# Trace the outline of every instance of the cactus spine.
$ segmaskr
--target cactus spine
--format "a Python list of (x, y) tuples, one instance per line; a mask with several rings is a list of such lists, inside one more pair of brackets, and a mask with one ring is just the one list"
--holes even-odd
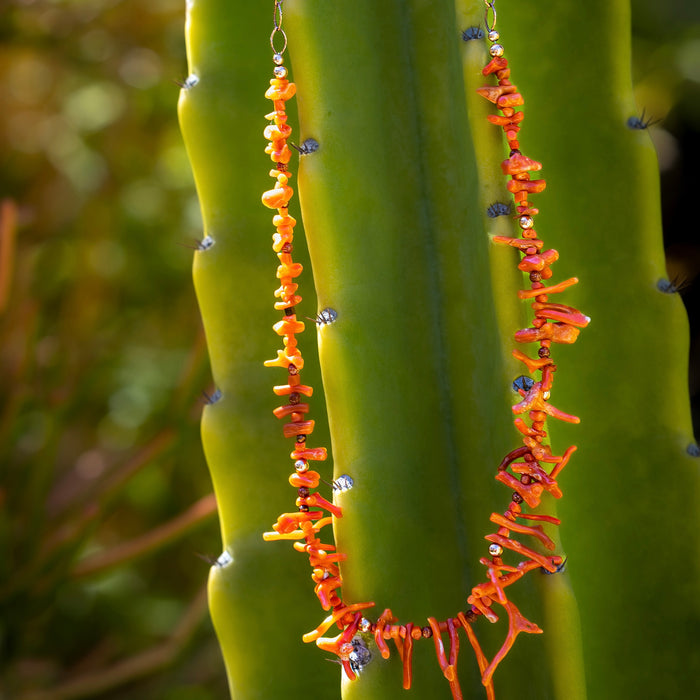
[[(498, 187), (483, 169), (502, 160), (483, 107), (473, 107), (473, 89), (480, 85), (477, 41), (460, 45), (460, 32), (483, 19), (481, 2), (336, 3), (287, 0), (285, 10), (301, 119), (300, 141), (313, 136), (320, 151), (302, 159), (298, 182), (320, 306), (338, 309), (338, 321), (318, 334), (336, 474), (351, 473), (357, 488), (341, 497), (345, 513), (336, 530), (338, 548), (348, 554), (343, 589), (351, 600), (372, 600), (408, 619), (445, 618), (461, 607), (479, 572), (489, 514), (503, 499), (492, 473), (513, 438), (506, 389), (516, 372), (507, 359), (519, 309), (510, 305), (512, 259), (503, 270), (504, 251), (489, 252), (488, 233), (508, 234), (484, 215), (484, 203)], [(499, 697), (585, 697), (571, 584), (579, 601), (589, 696), (610, 699), (682, 682), (687, 638), (677, 632), (690, 605), (690, 584), (669, 585), (671, 563), (682, 561), (693, 535), (680, 498), (692, 490), (693, 464), (683, 451), (691, 439), (685, 384), (686, 327), (680, 301), (655, 289), (663, 270), (655, 164), (646, 134), (624, 128), (633, 107), (629, 83), (628, 9), (622, 0), (573, 5), (542, 1), (536, 8), (499, 0), (499, 25), (528, 105), (526, 150), (544, 163), (550, 191), (537, 226), (563, 255), (556, 274), (586, 281), (571, 297), (595, 318), (595, 328), (561, 360), (569, 370), (557, 379), (558, 402), (583, 418), (576, 434), (556, 425), (555, 446), (581, 442), (559, 512), (570, 572), (522, 583), (530, 617), (541, 622), (546, 634), (528, 637), (503, 664), (495, 683)], [(291, 491), (284, 487), (288, 446), (269, 437), (275, 432), (268, 372), (259, 365), (272, 348), (270, 292), (269, 220), (258, 199), (265, 183), (265, 157), (261, 152), (262, 89), (269, 77), (269, 9), (242, 3), (196, 0), (188, 6), (188, 51), (198, 83), (182, 94), (181, 117), (212, 248), (196, 253), (195, 282), (210, 346), (213, 374), (223, 398), (204, 412), (203, 439), (221, 511), (223, 541), (234, 563), (212, 568), (209, 598), (235, 698), (337, 696), (337, 672), (298, 640), (319, 619), (303, 564), (283, 547), (262, 544), (260, 534), (288, 504)], [(404, 697), (395, 660), (369, 664), (359, 682), (344, 685), (344, 697)], [(415, 657), (415, 693), (421, 697), (442, 697), (447, 689), (429, 649)], [(484, 697), (477, 668), (464, 656), (459, 671), (465, 697)], [(674, 601), (666, 635), (645, 608), (670, 593)], [(591, 503), (599, 504), (609, 522), (590, 516)], [(550, 99), (559, 85), (566, 85), (566, 100)], [(318, 385), (309, 369), (307, 340), (305, 381)], [(653, 522), (639, 516), (637, 507), (659, 516)], [(654, 478), (663, 464), (673, 477)], [(663, 640), (665, 655), (661, 664), (656, 640)], [(620, 397), (620, 410), (611, 405), (610, 393)], [(502, 633), (484, 644), (497, 649)]]

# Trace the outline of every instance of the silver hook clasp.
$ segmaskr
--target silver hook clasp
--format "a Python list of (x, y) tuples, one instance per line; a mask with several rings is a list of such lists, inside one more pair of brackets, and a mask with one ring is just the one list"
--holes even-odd
[[(497, 14), (495, 6), (495, 0), (484, 0), (486, 6), (485, 17), (485, 22), (487, 33), (495, 30), (497, 18)], [(491, 12), (493, 16), (493, 20), (492, 24), (489, 24), (489, 13)]]
[[(274, 55), (281, 56), (287, 48), (287, 38), (285, 33), (282, 28), (283, 13), (282, 6), (283, 0), (275, 0), (273, 14), (273, 21), (274, 27), (270, 37), (270, 43)], [(275, 46), (274, 42), (277, 33), (281, 33), (284, 42), (282, 47), (279, 51)]]

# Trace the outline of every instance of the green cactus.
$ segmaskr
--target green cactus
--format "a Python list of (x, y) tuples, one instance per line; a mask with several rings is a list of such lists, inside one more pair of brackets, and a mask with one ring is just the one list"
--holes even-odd
[[(499, 130), (486, 121), (490, 105), (475, 94), (488, 53), (484, 40), (462, 41), (462, 30), (484, 23), (482, 0), (334, 3), (327, 0), (285, 0), (284, 16), (300, 123), (290, 140), (316, 139), (319, 151), (301, 156), (291, 213), (303, 219), (319, 306), (315, 306), (309, 265), (298, 280), (304, 300), (296, 313), (311, 316), (326, 306), (337, 310), (338, 320), (317, 333), (325, 406), (310, 332), (301, 335), (304, 382), (317, 388), (310, 402), (315, 444), (331, 446), (332, 462), (319, 468), (326, 480), (348, 472), (357, 486), (337, 499), (344, 511), (335, 528), (336, 544), (349, 557), (342, 567), (344, 599), (375, 602), (374, 618), (388, 606), (403, 620), (443, 619), (465, 608), (470, 588), (485, 577), (482, 565), (490, 513), (504, 508), (510, 492), (492, 478), (503, 455), (520, 444), (511, 422), (509, 385), (520, 369), (511, 357), (514, 331), (526, 325), (526, 308), (517, 299), (516, 253), (490, 244), (489, 235), (513, 233), (509, 217), (488, 218), (485, 208), (494, 201), (509, 201), (499, 163), (507, 153)], [(625, 126), (635, 111), (630, 82), (629, 9), (626, 0), (520, 3), (498, 0), (498, 27), (525, 104), (522, 151), (542, 162), (549, 189), (535, 201), (540, 235), (562, 255), (554, 270), (556, 282), (576, 275), (582, 283), (567, 292), (565, 302), (579, 306), (594, 319), (576, 346), (557, 347), (556, 405), (581, 417), (581, 426), (550, 425), (554, 452), (580, 445), (560, 481), (565, 494), (557, 506), (567, 571), (553, 576), (530, 572), (509, 594), (545, 634), (521, 636), (495, 676), (497, 698), (672, 698), (690, 692), (695, 580), (686, 562), (697, 541), (691, 518), (696, 481), (686, 381), (688, 324), (679, 298), (656, 287), (665, 276), (654, 152), (646, 132)], [(277, 349), (270, 326), (281, 318), (272, 308), (276, 259), (270, 251), (271, 215), (259, 202), (270, 185), (262, 132), (270, 105), (263, 97), (273, 67), (269, 42), (273, 3), (190, 0), (186, 33), (192, 79), (181, 94), (180, 117), (211, 245), (195, 254), (194, 278), (220, 399), (205, 409), (201, 433), (219, 505), (224, 549), (232, 556), (210, 572), (210, 606), (235, 699), (339, 696), (339, 670), (301, 637), (326, 616), (313, 596), (307, 563), (290, 546), (261, 540), (279, 513), (292, 509), (296, 491), (287, 485), (289, 446), (271, 413), (281, 372), (261, 366)], [(382, 660), (374, 647), (374, 658), (358, 681), (342, 683), (343, 698), (402, 698), (400, 659)], [(415, 643), (413, 697), (450, 697), (430, 639)], [(472, 653), (463, 637), (458, 670), (464, 698), (486, 697)], [(501, 645), (505, 627), (478, 620), (474, 628), (489, 656)], [(295, 259), (304, 261), (301, 222), (295, 238)]]

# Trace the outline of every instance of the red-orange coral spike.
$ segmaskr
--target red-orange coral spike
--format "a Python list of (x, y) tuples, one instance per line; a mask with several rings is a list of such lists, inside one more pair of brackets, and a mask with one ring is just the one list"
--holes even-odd
[(296, 404), (287, 404), (283, 406), (278, 407), (273, 410), (273, 414), (280, 419), (289, 415), (294, 412), (303, 413), (309, 413), (309, 405), (305, 403), (298, 403)]
[[(466, 633), (469, 641), (474, 651), (481, 674), (483, 683), (483, 673), (488, 666), (488, 662), (478, 642), (476, 635), (462, 612), (458, 612), (458, 617), (462, 627)], [(484, 683), (487, 693), (487, 700), (495, 700), (495, 695), (492, 678), (489, 678), (488, 682)]]
[(554, 550), (555, 546), (554, 542), (545, 534), (541, 526), (529, 526), (517, 523), (504, 517), (499, 514), (494, 512), (490, 517), (491, 521), (511, 531), (532, 536), (540, 540), (545, 547), (550, 550)]
[(462, 695), (457, 674), (456, 666), (459, 648), (459, 641), (455, 624), (453, 619), (449, 618), (445, 624), (450, 640), (450, 647), (449, 660), (445, 653), (444, 647), (441, 636), (441, 632), (442, 624), (438, 623), (434, 617), (428, 617), (428, 621), (431, 628), (436, 650), (438, 661), (444, 676), (449, 682), (453, 700), (462, 700)]
[(305, 642), (309, 642), (319, 640), (324, 633), (335, 623), (341, 620), (345, 615), (375, 606), (373, 602), (359, 603), (349, 605), (344, 605), (337, 609), (333, 610), (332, 614), (325, 618), (315, 629), (308, 633), (304, 634), (302, 638)]
[(314, 589), (315, 593), (319, 599), (321, 605), (324, 610), (329, 610), (332, 605), (331, 595), (333, 591), (341, 587), (342, 583), (342, 579), (338, 576), (330, 576), (318, 582)]
[[(286, 79), (270, 79), (270, 88), (266, 91), (265, 96), (267, 98), (276, 101), (282, 101), (282, 103), (290, 99), (295, 95), (296, 89), (295, 84), (290, 82)], [(278, 109), (277, 104), (274, 108)]]
[(524, 100), (521, 94), (514, 92), (510, 94), (504, 94), (503, 96), (499, 97), (496, 103), (499, 108), (502, 109), (510, 107), (520, 106), (524, 104)]
[(308, 470), (301, 473), (295, 472), (289, 476), (289, 481), (292, 486), (296, 488), (304, 487), (309, 488), (314, 488), (318, 487), (320, 479), (319, 473), (312, 470)]
[(544, 568), (552, 572), (556, 570), (556, 566), (553, 566), (549, 558), (515, 540), (496, 534), (485, 535), (486, 540), (499, 545), (504, 548), (508, 549), (537, 562)]
[(349, 661), (353, 648), (351, 641), (357, 631), (361, 617), (361, 613), (356, 613), (352, 620), (338, 636), (334, 638), (319, 638), (316, 642), (320, 649), (334, 653), (338, 656), (349, 679), (356, 680), (356, 675)]
[(501, 163), (501, 166), (504, 174), (514, 175), (531, 171), (538, 171), (542, 169), (542, 164), (527, 157), (519, 153), (516, 153)]
[(307, 435), (313, 432), (315, 421), (310, 420), (308, 421), (302, 421), (289, 423), (283, 426), (283, 431), (284, 437), (290, 437), (298, 435)]
[(295, 315), (290, 315), (273, 325), (273, 330), (279, 335), (289, 335), (303, 332), (305, 328), (305, 324), (301, 321), (297, 321)]
[(269, 208), (283, 208), (287, 205), (293, 195), (293, 189), (285, 184), (277, 183), (278, 185), (274, 189), (264, 192), (262, 196), (262, 201), (265, 206)]
[(535, 288), (528, 290), (518, 290), (518, 297), (523, 300), (532, 298), (541, 295), (553, 294), (562, 292), (567, 288), (578, 283), (578, 278), (573, 277), (551, 286), (545, 287)]
[(319, 448), (308, 448), (296, 450), (291, 453), (291, 458), (295, 460), (300, 459), (304, 459), (314, 461), (324, 461), (327, 457), (327, 450), (324, 446)]
[(523, 362), (531, 373), (533, 373), (537, 370), (541, 369), (546, 366), (553, 364), (551, 358), (539, 358), (535, 359), (529, 357), (524, 353), (517, 349), (513, 349), (512, 354), (515, 358)]
[(495, 73), (501, 70), (507, 69), (508, 65), (508, 60), (501, 56), (492, 58), (486, 66), (482, 70), (482, 74), (486, 76), (490, 74)]
[(498, 103), (502, 96), (507, 95), (510, 93), (515, 93), (517, 88), (512, 85), (500, 85), (496, 86), (486, 86), (477, 89), (477, 93), (494, 104)]
[(516, 341), (522, 343), (539, 342), (546, 340), (560, 344), (573, 344), (578, 337), (579, 331), (575, 326), (560, 322), (546, 323), (539, 328), (534, 327), (520, 330), (515, 333), (515, 337)]
[(291, 513), (284, 513), (279, 516), (276, 523), (273, 525), (273, 529), (279, 533), (289, 533), (299, 528), (301, 522), (315, 520), (322, 517), (323, 515), (322, 511), (313, 511), (303, 512), (299, 512)]
[(387, 608), (383, 612), (378, 618), (374, 632), (374, 639), (382, 657), (386, 659), (390, 658), (390, 651), (384, 640), (383, 632), (386, 625), (390, 624), (396, 620), (392, 613), (391, 609)]
[(526, 251), (531, 248), (533, 249), (533, 253), (543, 247), (543, 241), (536, 239), (530, 239), (524, 240), (520, 238), (515, 238), (504, 236), (496, 235), (492, 237), (493, 241), (498, 243), (505, 244), (518, 248), (522, 251)]
[(506, 185), (507, 189), (513, 194), (520, 193), (525, 193), (529, 194), (542, 192), (546, 187), (546, 180), (525, 180), (511, 179)]
[(556, 465), (552, 470), (550, 474), (550, 478), (554, 479), (561, 472), (568, 462), (571, 455), (578, 448), (574, 445), (569, 447), (561, 458), (559, 458)]
[(287, 262), (278, 266), (276, 276), (280, 279), (291, 279), (299, 276), (303, 270), (303, 265), (300, 263)]
[(557, 251), (552, 249), (538, 253), (531, 253), (527, 250), (534, 239), (526, 239), (525, 243), (527, 246), (524, 251), (526, 254), (520, 262), (517, 268), (524, 272), (534, 272), (532, 271), (543, 272), (542, 277), (547, 277), (551, 276), (551, 272), (545, 276), (544, 271), (548, 271), (549, 266), (558, 259), (559, 255)]
[(532, 307), (535, 312), (535, 316), (539, 318), (546, 318), (566, 323), (581, 328), (586, 327), (590, 321), (590, 317), (583, 314), (575, 308), (561, 304), (533, 302)]
[(513, 450), (505, 456), (497, 468), (499, 472), (505, 470), (508, 466), (511, 463), (517, 459), (529, 453), (529, 449), (526, 447), (520, 447)]
[(288, 384), (286, 385), (278, 385), (273, 387), (273, 392), (278, 396), (288, 395), (293, 393), (302, 394), (309, 397), (313, 395), (313, 387), (299, 384), (293, 385)]
[(512, 116), (490, 115), (487, 116), (488, 121), (494, 125), (501, 126), (505, 128), (518, 125), (524, 119), (524, 112), (515, 112)]
[(403, 666), (403, 688), (407, 690), (411, 688), (412, 678), (413, 642), (414, 644), (413, 631), (414, 624), (410, 622), (405, 625), (405, 637), (404, 641), (402, 662)]
[(538, 626), (526, 619), (512, 602), (508, 601), (505, 606), (508, 613), (509, 623), (509, 629), (504, 644), (491, 661), (489, 665), (485, 670), (482, 676), (482, 683), (486, 685), (491, 682), (493, 674), (497, 666), (505, 657), (512, 646), (517, 636), (520, 632), (535, 633), (542, 633), (542, 631)]
[(313, 493), (306, 499), (309, 506), (320, 507), (331, 513), (338, 518), (342, 517), (342, 509), (339, 507), (329, 502), (317, 493)]

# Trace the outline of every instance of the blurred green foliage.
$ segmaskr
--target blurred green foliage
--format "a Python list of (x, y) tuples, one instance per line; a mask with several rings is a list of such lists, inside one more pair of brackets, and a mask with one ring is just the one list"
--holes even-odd
[[(9, 291), (0, 311), (0, 465), (0, 697), (25, 698), (46, 687), (50, 697), (84, 697), (177, 698), (189, 687), (202, 699), (225, 696), (225, 678), (201, 593), (209, 567), (195, 553), (217, 556), (219, 534), (210, 500), (203, 515), (186, 524), (175, 547), (168, 536), (144, 545), (148, 558), (127, 547), (108, 566), (93, 558), (152, 532), (206, 496), (211, 489), (199, 442), (198, 419), (208, 378), (203, 337), (190, 281), (191, 245), (200, 235), (199, 210), (176, 118), (177, 84), (186, 70), (183, 36), (184, 4), (179, 0), (154, 0), (150, 2), (74, 1), (5, 2), (0, 16), (0, 79), (2, 86), (0, 197), (6, 216), (16, 215), (14, 254), (4, 247), (3, 284)], [(127, 662), (168, 642), (189, 610), (193, 618), (185, 628), (188, 650), (170, 670), (162, 672), (163, 656), (141, 657), (144, 668)], [(79, 686), (99, 672), (103, 687)], [(99, 570), (80, 573), (90, 560)]]
[[(0, 278), (0, 698), (121, 697), (202, 700), (227, 697), (223, 665), (200, 596), (208, 567), (194, 553), (217, 554), (219, 535), (209, 502), (201, 517), (188, 519), (176, 542), (165, 535), (139, 552), (126, 548), (108, 566), (93, 558), (145, 535), (184, 512), (211, 490), (201, 451), (197, 424), (208, 376), (203, 337), (190, 281), (191, 256), (186, 248), (201, 236), (199, 209), (176, 118), (177, 82), (186, 76), (183, 0), (4, 0), (0, 14), (0, 154), (0, 191), (5, 221)], [(640, 108), (661, 123), (652, 128), (661, 160), (671, 280), (690, 284), (700, 268), (697, 226), (689, 226), (700, 126), (700, 35), (697, 4), (683, 0), (667, 3), (638, 0), (634, 4), (636, 81)], [(698, 284), (684, 290), (694, 337), (698, 338)], [(700, 363), (691, 363), (691, 394), (700, 397)]]

